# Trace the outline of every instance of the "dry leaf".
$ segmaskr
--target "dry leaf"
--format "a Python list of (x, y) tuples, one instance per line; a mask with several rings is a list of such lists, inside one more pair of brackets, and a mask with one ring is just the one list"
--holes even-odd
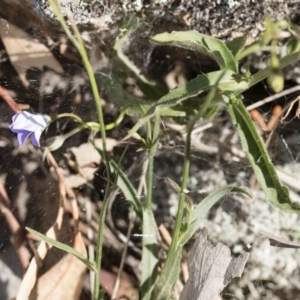
[(48, 48), (37, 40), (32, 38), (29, 34), (12, 24), (5, 20), (0, 19), (0, 35), (3, 43), (9, 56), (11, 62), (15, 69), (19, 75), (22, 82), (25, 87), (29, 87), (30, 83), (26, 80), (26, 71), (31, 68), (37, 68), (41, 70), (46, 66), (55, 71), (59, 73), (63, 73), (63, 69), (59, 63), (54, 57)]
[[(80, 174), (81, 178), (76, 178), (76, 180), (70, 176), (65, 175), (66, 181), (71, 187), (78, 187), (78, 184), (82, 185), (88, 181), (90, 181), (94, 178), (94, 174), (98, 167), (101, 161), (101, 157), (99, 153), (91, 142), (82, 144), (78, 147), (73, 147), (69, 149), (70, 154), (65, 155), (69, 158), (67, 162), (72, 169)], [(107, 151), (111, 151), (118, 143), (115, 139), (107, 138)], [(101, 149), (102, 149), (102, 139), (95, 139), (95, 145)], [(74, 161), (71, 156), (75, 157)]]
[[(79, 299), (84, 283), (85, 274), (87, 270), (86, 265), (74, 256), (68, 253), (56, 264), (47, 272), (41, 276), (38, 280), (34, 290), (30, 295), (29, 299), (36, 300), (48, 300), (67, 299), (74, 300)], [(74, 248), (86, 257), (87, 255), (86, 249), (80, 232), (75, 231), (73, 245)], [(75, 195), (73, 195), (73, 199), (70, 203), (73, 219), (75, 223), (75, 228), (78, 228), (79, 216), (77, 201), (74, 201)], [(62, 204), (67, 201), (61, 201)]]
[[(35, 284), (38, 270), (49, 249), (52, 247), (42, 240), (37, 249), (36, 253), (34, 257), (31, 261), (22, 281), (16, 300), (27, 300)], [(56, 221), (52, 227), (47, 231), (46, 236), (51, 238), (56, 239), (57, 235), (57, 230), (59, 230), (61, 226), (63, 214), (63, 207), (60, 205)]]
[(296, 248), (296, 249), (300, 248), (300, 244), (299, 243), (295, 243), (288, 240), (274, 235), (270, 233), (264, 231), (260, 231), (260, 233), (268, 237), (270, 242), (270, 245), (275, 247), (288, 248)]
[[(87, 268), (85, 264), (71, 254), (66, 254), (62, 259), (47, 272), (38, 279), (37, 284), (30, 296), (29, 299), (34, 300), (48, 300), (67, 299), (74, 300), (79, 299), (84, 283), (84, 279)], [(87, 255), (85, 246), (80, 233), (76, 233), (74, 240), (74, 248), (81, 253), (86, 256)]]
[(229, 247), (220, 243), (214, 246), (207, 240), (208, 231), (205, 227), (196, 240), (193, 246), (187, 262), (189, 271), (189, 279), (185, 285), (180, 297), (181, 300), (211, 300), (222, 291), (225, 286), (229, 283), (232, 278), (241, 276), (243, 270), (250, 253), (247, 253), (241, 255), (236, 258), (232, 258)]

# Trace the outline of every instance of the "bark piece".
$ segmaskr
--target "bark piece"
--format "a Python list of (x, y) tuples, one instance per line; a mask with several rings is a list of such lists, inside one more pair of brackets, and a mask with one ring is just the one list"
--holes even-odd
[(240, 277), (250, 253), (245, 253), (235, 258), (232, 258), (229, 247), (220, 243), (214, 246), (207, 240), (208, 232), (209, 231), (204, 227), (193, 246), (187, 262), (189, 271), (189, 278), (180, 296), (180, 300), (188, 299), (191, 300), (210, 300), (214, 298), (214, 296), (218, 295), (230, 281), (233, 277)]

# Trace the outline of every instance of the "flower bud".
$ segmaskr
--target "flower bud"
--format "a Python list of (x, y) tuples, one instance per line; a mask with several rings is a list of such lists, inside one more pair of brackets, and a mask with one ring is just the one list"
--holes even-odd
[(272, 70), (268, 78), (267, 77), (267, 82), (270, 88), (276, 93), (278, 93), (282, 91), (284, 87), (284, 77), (281, 71), (277, 69), (273, 70)]

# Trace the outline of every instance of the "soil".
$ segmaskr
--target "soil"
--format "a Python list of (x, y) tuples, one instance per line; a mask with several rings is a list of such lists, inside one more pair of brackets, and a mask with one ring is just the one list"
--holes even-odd
[[(225, 107), (221, 105), (213, 119), (199, 121), (194, 130), (188, 191), (194, 203), (198, 203), (214, 189), (227, 185), (238, 185), (252, 192), (252, 200), (235, 194), (224, 199), (212, 209), (203, 224), (210, 232), (209, 238), (213, 243), (221, 242), (229, 246), (234, 255), (250, 251), (250, 257), (242, 277), (232, 281), (222, 294), (223, 299), (299, 299), (299, 251), (294, 249), (270, 247), (268, 239), (258, 232), (265, 231), (295, 241), (299, 239), (299, 215), (285, 213), (271, 206), (266, 200), (254, 177), (252, 169), (242, 153), (238, 136)], [(112, 67), (113, 47), (115, 40), (121, 33), (120, 29), (126, 21), (134, 16), (140, 17), (140, 23), (136, 31), (132, 33), (123, 52), (146, 78), (155, 82), (163, 92), (170, 88), (166, 78), (178, 66), (182, 67), (187, 81), (200, 74), (216, 70), (216, 64), (205, 56), (172, 47), (157, 47), (149, 43), (149, 38), (159, 32), (195, 29), (227, 41), (237, 33), (246, 34), (250, 42), (258, 38), (264, 30), (263, 20), (266, 14), (277, 20), (290, 20), (300, 25), (299, 16), (299, 4), (295, 1), (264, 1), (190, 1), (145, 1), (142, 6), (140, 1), (61, 1), (62, 11), (71, 10), (84, 39), (94, 71), (99, 75), (97, 79), (102, 97), (106, 124), (114, 121), (120, 113), (120, 107), (112, 103), (108, 89), (101, 74), (113, 73)], [(6, 89), (18, 104), (26, 105), (30, 112), (54, 116), (63, 113), (73, 113), (85, 120), (97, 122), (97, 114), (88, 79), (79, 55), (74, 47), (68, 41), (47, 2), (35, 0), (14, 1), (0, 0), (0, 17), (21, 28), (48, 48), (65, 71), (62, 75), (48, 67), (41, 69), (31, 67), (26, 70), (27, 88), (12, 64), (3, 42), (0, 41), (0, 86)], [(25, 226), (45, 233), (56, 219), (60, 198), (60, 192), (53, 169), (43, 156), (43, 148), (51, 138), (67, 133), (77, 127), (77, 122), (65, 118), (53, 122), (41, 138), (42, 148), (36, 148), (29, 142), (19, 149), (16, 137), (8, 128), (14, 113), (5, 102), (0, 101), (0, 174), (10, 202), (10, 208), (19, 225), (30, 256), (34, 253), (33, 241), (25, 234)], [(104, 165), (88, 142), (91, 136), (90, 131), (84, 129), (65, 141), (63, 145), (52, 153), (61, 170), (68, 185), (74, 190), (80, 211), (79, 229), (87, 246), (95, 246), (100, 209), (106, 184)], [(177, 193), (165, 183), (165, 178), (170, 178), (180, 184), (184, 154), (184, 126), (169, 126), (172, 120), (164, 119), (160, 137), (160, 145), (155, 159), (153, 208), (157, 225), (163, 224), (171, 233), (173, 228), (178, 199)], [(284, 122), (268, 135), (261, 135), (265, 141), (272, 135), (269, 151), (273, 161), (286, 184), (290, 187), (293, 198), (299, 200), (300, 187), (296, 184), (300, 180), (299, 143), (299, 121), (295, 116), (296, 107)], [(114, 280), (119, 267), (129, 222), (132, 217), (130, 206), (117, 189), (112, 193), (105, 230), (103, 269), (103, 286)], [(122, 167), (133, 184), (138, 187), (144, 172), (145, 153), (137, 151), (142, 145), (134, 139), (126, 143), (122, 139), (137, 121), (137, 117), (132, 114), (126, 116), (120, 125), (108, 133), (111, 150), (110, 154)], [(3, 212), (0, 216), (1, 231), (0, 238), (0, 300), (15, 298), (24, 273), (11, 238), (12, 234)], [(122, 283), (130, 285), (131, 299), (137, 299), (140, 275), (141, 241), (139, 220), (135, 218), (124, 269), (126, 277)], [(70, 208), (66, 207), (59, 240), (71, 245), (73, 241), (74, 222)], [(274, 94), (264, 81), (245, 93), (245, 106)], [(44, 274), (65, 255), (61, 250), (51, 249), (47, 255), (38, 274)], [(275, 105), (283, 106), (296, 98), (296, 92), (258, 108), (267, 121)], [(297, 86), (299, 82), (299, 63), (285, 69), (285, 89)], [(265, 68), (268, 59), (264, 53), (257, 53), (242, 63), (254, 70)], [(137, 93), (136, 80), (125, 68), (116, 70), (127, 76), (123, 89)], [(90, 287), (87, 279), (79, 299), (89, 299)], [(168, 246), (161, 243), (160, 259), (165, 259)], [(122, 153), (127, 148), (126, 156), (121, 159)], [(90, 218), (87, 213), (89, 206), (92, 212)], [(191, 242), (185, 251), (187, 257)]]

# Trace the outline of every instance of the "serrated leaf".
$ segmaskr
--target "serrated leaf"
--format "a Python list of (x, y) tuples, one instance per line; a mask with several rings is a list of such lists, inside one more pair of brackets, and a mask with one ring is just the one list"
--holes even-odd
[(218, 84), (218, 90), (222, 92), (229, 91), (236, 92), (245, 91), (248, 87), (248, 83), (243, 80), (239, 80), (234, 72), (230, 71), (216, 71), (204, 75), (200, 75), (190, 81), (184, 85), (175, 89), (171, 91), (160, 99), (154, 104), (150, 108), (147, 112), (145, 116), (139, 120), (135, 126), (131, 129), (129, 133), (124, 139), (128, 139), (130, 137), (144, 124), (151, 118), (156, 115), (161, 115), (168, 109), (174, 106), (179, 104), (183, 101), (189, 98), (194, 97)]
[(231, 70), (236, 73), (238, 72), (238, 66), (235, 60), (233, 55), (223, 42), (220, 40), (207, 35), (202, 34), (195, 30), (190, 31), (183, 31), (168, 33), (164, 33), (156, 35), (152, 37), (151, 41), (157, 44), (162, 45), (168, 45), (180, 47), (194, 51), (202, 53), (210, 57), (216, 61), (219, 65), (221, 69), (225, 70)]
[(300, 203), (293, 201), (290, 197), (288, 187), (282, 184), (277, 175), (274, 165), (273, 165), (260, 137), (257, 132), (240, 98), (236, 98), (228, 103), (228, 110), (235, 125), (236, 125), (240, 138), (243, 150), (246, 154), (260, 184), (264, 192), (268, 201), (273, 205), (286, 212), (300, 214)]
[(229, 49), (234, 57), (240, 53), (244, 48), (247, 40), (247, 36), (243, 36), (233, 39), (233, 40), (226, 43), (227, 48)]

